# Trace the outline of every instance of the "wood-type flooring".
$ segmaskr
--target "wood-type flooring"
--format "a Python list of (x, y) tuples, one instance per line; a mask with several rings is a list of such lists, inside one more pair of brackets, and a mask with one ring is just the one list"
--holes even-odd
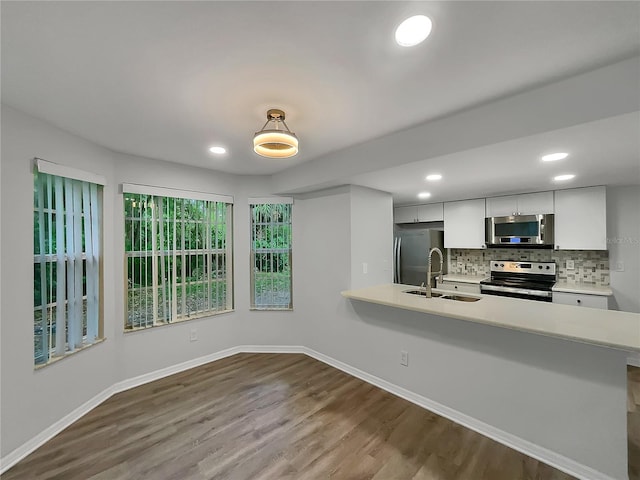
[[(77, 480), (194, 480), (217, 479), (244, 480), (274, 479), (405, 480), (564, 480), (572, 477), (553, 468), (316, 360), (301, 354), (238, 354), (114, 395), (3, 474), (1, 480)], [(630, 479), (637, 479), (640, 468), (640, 369), (629, 368), (629, 419)]]

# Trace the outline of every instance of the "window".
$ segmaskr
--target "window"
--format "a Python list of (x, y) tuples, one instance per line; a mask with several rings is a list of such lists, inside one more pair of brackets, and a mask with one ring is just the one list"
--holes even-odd
[(125, 329), (140, 329), (233, 310), (232, 257), (232, 198), (207, 194), (135, 185), (123, 185), (125, 224), (125, 250), (127, 274), (127, 313)]
[[(292, 204), (290, 199), (282, 199), (280, 203), (276, 203), (273, 199), (250, 199), (251, 219), (251, 308), (258, 310), (292, 310), (292, 276), (291, 272), (292, 258), (291, 246), (292, 242), (291, 223)], [(269, 201), (275, 203), (260, 203)]]
[[(102, 335), (101, 287), (102, 213), (102, 186), (81, 178), (89, 178), (104, 184), (100, 177), (37, 159), (34, 180), (34, 364), (43, 365), (95, 343)], [(53, 174), (62, 173), (75, 178)]]

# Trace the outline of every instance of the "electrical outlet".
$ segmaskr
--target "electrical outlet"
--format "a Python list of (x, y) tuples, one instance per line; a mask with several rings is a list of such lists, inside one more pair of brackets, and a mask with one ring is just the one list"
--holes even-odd
[(575, 265), (574, 260), (566, 260), (566, 266), (567, 270), (573, 270), (575, 269)]
[(368, 272), (368, 263), (364, 262), (362, 264), (362, 268), (363, 274), (367, 274)]
[(190, 337), (189, 337), (191, 342), (194, 342), (198, 340), (198, 336), (197, 329), (193, 328), (190, 331)]
[(406, 351), (401, 351), (401, 356), (400, 361), (401, 365), (406, 366), (408, 366), (408, 352)]

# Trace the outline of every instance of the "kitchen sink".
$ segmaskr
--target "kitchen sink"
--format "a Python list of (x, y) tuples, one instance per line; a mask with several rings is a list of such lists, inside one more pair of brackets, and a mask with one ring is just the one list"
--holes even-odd
[[(424, 290), (408, 290), (403, 292), (403, 293), (407, 293), (409, 294), (425, 296), (426, 298), (426, 291)], [(444, 294), (435, 292), (432, 292), (432, 297), (443, 297)]]
[(475, 302), (481, 299), (479, 298), (481, 297), (476, 297), (461, 295), (445, 295), (441, 297), (444, 299), (450, 299), (455, 301), (470, 302)]
[[(480, 297), (476, 297), (463, 295), (453, 294), (450, 295), (436, 292), (432, 292), (432, 298), (440, 298), (450, 300), (466, 302), (475, 302), (481, 299)], [(416, 295), (426, 296), (426, 290), (407, 290), (402, 293), (406, 293)]]

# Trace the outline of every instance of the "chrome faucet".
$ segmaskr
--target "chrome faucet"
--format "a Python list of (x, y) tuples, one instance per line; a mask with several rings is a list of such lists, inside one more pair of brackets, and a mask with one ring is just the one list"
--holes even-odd
[[(432, 277), (436, 277), (436, 281), (435, 286), (437, 289), (437, 276), (440, 275), (440, 280), (442, 283), (443, 267), (443, 256), (442, 252), (439, 248), (435, 247), (430, 249), (428, 256), (427, 274), (426, 283), (426, 298), (432, 298), (432, 292), (431, 281)], [(440, 260), (440, 267), (439, 271), (432, 273), (432, 256), (434, 252), (438, 253)]]

